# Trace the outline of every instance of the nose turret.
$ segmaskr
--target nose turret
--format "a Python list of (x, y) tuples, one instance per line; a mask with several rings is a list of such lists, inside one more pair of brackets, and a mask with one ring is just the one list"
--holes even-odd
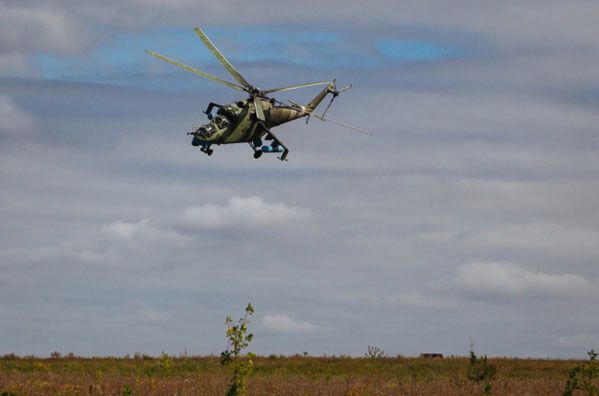
[(198, 127), (195, 131), (188, 133), (188, 134), (193, 136), (192, 143), (193, 146), (197, 146), (201, 145), (210, 141), (212, 137), (216, 134), (217, 130), (216, 126), (212, 123), (208, 123)]
[(216, 126), (212, 122), (199, 126), (195, 131), (190, 133), (193, 136), (203, 140), (210, 140), (210, 138), (214, 136), (218, 130)]
[(191, 133), (194, 137), (192, 144), (197, 145), (201, 144), (201, 141), (209, 143), (211, 142), (213, 143), (218, 141), (225, 133), (231, 126), (228, 118), (223, 115), (219, 114), (212, 118), (210, 116), (211, 122), (200, 126), (195, 131)]

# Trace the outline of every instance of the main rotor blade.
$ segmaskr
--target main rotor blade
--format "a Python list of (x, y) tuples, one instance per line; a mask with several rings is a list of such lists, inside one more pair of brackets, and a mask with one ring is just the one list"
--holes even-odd
[(318, 82), (314, 82), (291, 85), (291, 86), (269, 89), (261, 91), (262, 93), (266, 94), (276, 92), (280, 92), (287, 91), (300, 88), (308, 87), (312, 86), (328, 84), (332, 82), (329, 81), (322, 81)]
[(228, 82), (210, 74), (200, 70), (184, 64), (150, 50), (145, 50), (148, 54), (159, 59), (184, 69), (195, 74), (199, 75), (203, 77), (222, 84), (234, 89), (241, 91), (245, 91), (244, 87)]
[(348, 128), (357, 132), (358, 132), (369, 135), (373, 135), (372, 133), (356, 127), (337, 121), (327, 118), (314, 114), (313, 114), (315, 117), (324, 122), (330, 122), (346, 128)]
[(234, 67), (227, 59), (216, 47), (206, 35), (199, 27), (195, 27), (194, 31), (213, 54), (224, 66), (231, 75), (241, 84), (247, 88), (253, 87)]
[(261, 121), (265, 121), (264, 111), (261, 100), (260, 99), (258, 96), (254, 96), (254, 103), (256, 111), (256, 115), (257, 119)]

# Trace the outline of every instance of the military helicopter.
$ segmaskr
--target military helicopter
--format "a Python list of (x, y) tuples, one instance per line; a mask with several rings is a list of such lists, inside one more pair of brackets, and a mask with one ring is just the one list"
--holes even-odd
[[(235, 68), (217, 48), (202, 30), (197, 26), (194, 31), (206, 46), (238, 83), (232, 83), (215, 76), (162, 55), (150, 50), (145, 51), (150, 55), (200, 76), (222, 84), (230, 88), (247, 93), (250, 97), (226, 105), (222, 105), (211, 102), (204, 112), (210, 122), (200, 126), (187, 134), (193, 136), (191, 144), (195, 146), (200, 146), (201, 151), (209, 156), (213, 154), (212, 145), (239, 143), (248, 143), (254, 152), (254, 158), (258, 159), (265, 153), (281, 153), (279, 159), (285, 162), (289, 153), (287, 146), (273, 133), (272, 128), (297, 119), (305, 117), (307, 124), (311, 115), (324, 122), (331, 122), (358, 132), (370, 134), (372, 133), (325, 117), (335, 98), (340, 94), (351, 88), (351, 84), (337, 90), (335, 81), (322, 81), (297, 84), (278, 88), (262, 90), (249, 83)], [(269, 94), (325, 84), (327, 86), (305, 106), (290, 100), (288, 105), (268, 96)], [(322, 115), (313, 114), (314, 110), (330, 93), (332, 98)], [(263, 145), (263, 139), (271, 143)]]

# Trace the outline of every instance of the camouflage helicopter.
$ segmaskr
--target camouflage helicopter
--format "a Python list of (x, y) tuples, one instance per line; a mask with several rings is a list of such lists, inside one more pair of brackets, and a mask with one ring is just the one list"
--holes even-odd
[[(312, 114), (321, 121), (328, 121), (361, 133), (370, 134), (366, 131), (325, 117), (334, 99), (343, 92), (351, 88), (351, 84), (337, 90), (335, 81), (323, 81), (297, 84), (278, 88), (262, 90), (249, 83), (234, 67), (198, 26), (194, 30), (201, 40), (239, 84), (232, 83), (190, 66), (184, 64), (150, 50), (145, 50), (149, 55), (226, 86), (247, 93), (250, 97), (226, 105), (222, 105), (211, 102), (204, 112), (210, 122), (200, 126), (187, 134), (192, 136), (192, 146), (200, 146), (201, 151), (210, 156), (213, 152), (212, 145), (239, 143), (248, 143), (254, 152), (254, 158), (260, 158), (263, 153), (282, 153), (279, 159), (285, 161), (289, 153), (289, 149), (285, 145), (272, 131), (273, 127), (301, 118), (306, 117), (306, 124)], [(306, 105), (302, 105), (290, 100), (288, 105), (266, 95), (277, 92), (281, 92), (319, 85), (327, 86)], [(322, 115), (313, 114), (314, 110), (330, 93), (332, 98)], [(263, 139), (271, 143), (263, 145)]]

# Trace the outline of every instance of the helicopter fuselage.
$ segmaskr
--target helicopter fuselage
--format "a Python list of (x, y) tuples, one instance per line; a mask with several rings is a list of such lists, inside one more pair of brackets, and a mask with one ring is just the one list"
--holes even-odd
[[(256, 110), (253, 100), (243, 100), (225, 105), (211, 103), (206, 111), (210, 122), (200, 126), (194, 131), (189, 134), (193, 135), (192, 145), (205, 147), (215, 144), (250, 143), (257, 142), (267, 133), (269, 129), (290, 121), (307, 116), (307, 111), (289, 106), (275, 105), (271, 100), (261, 100), (265, 119), (264, 121), (259, 121), (256, 116)], [(216, 112), (212, 112), (216, 108)]]

